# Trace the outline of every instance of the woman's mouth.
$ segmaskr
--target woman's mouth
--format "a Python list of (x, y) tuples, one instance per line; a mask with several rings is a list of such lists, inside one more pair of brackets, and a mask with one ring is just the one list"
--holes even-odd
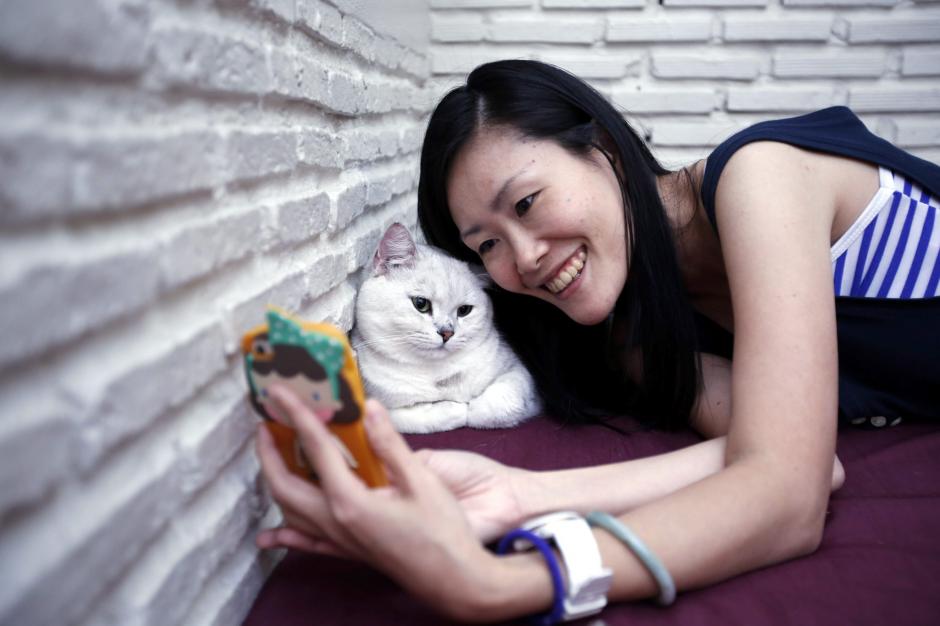
[(571, 256), (554, 277), (544, 283), (543, 287), (551, 293), (557, 295), (564, 291), (567, 287), (579, 277), (584, 266), (587, 254), (586, 250), (583, 246), (576, 253)]

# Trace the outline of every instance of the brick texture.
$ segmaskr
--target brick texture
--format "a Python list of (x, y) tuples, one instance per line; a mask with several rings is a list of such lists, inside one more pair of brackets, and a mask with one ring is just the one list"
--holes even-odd
[[(940, 150), (931, 128), (940, 127), (940, 118), (929, 117), (937, 111), (934, 78), (940, 74), (940, 11), (936, 0), (905, 2), (898, 0), (595, 0), (493, 0), (432, 0), (431, 72), (446, 85), (454, 84), (480, 63), (506, 58), (533, 58), (556, 64), (584, 78), (612, 101), (650, 137), (654, 152), (677, 166), (707, 156), (716, 129), (733, 128), (764, 119), (798, 114), (834, 105), (853, 105), (866, 113), (865, 120), (872, 128), (905, 128), (918, 154), (934, 157)], [(602, 20), (603, 30), (598, 38), (591, 22)]]
[(656, 155), (675, 168), (703, 156), (724, 137), (753, 121), (845, 103), (864, 115), (867, 124), (927, 159), (940, 157), (940, 8), (935, 0), (401, 0), (430, 31), (419, 49), (327, 0), (217, 0), (202, 2), (149, 2), (141, 0), (8, 0), (0, 4), (0, 318), (7, 339), (0, 346), (0, 558), (5, 565), (0, 593), (0, 624), (238, 624), (277, 558), (253, 547), (256, 529), (278, 523), (278, 514), (261, 487), (251, 442), (257, 419), (245, 405), (238, 344), (242, 331), (259, 322), (268, 303), (351, 328), (354, 296), (381, 232), (392, 220), (414, 225), (417, 162), (429, 109), (442, 93), (480, 63), (501, 58), (538, 58), (590, 79), (648, 137)]
[[(328, 2), (313, 0), (219, 0), (199, 3), (134, 0), (11, 0), (0, 5), (0, 299), (0, 323), (8, 336), (0, 347), (0, 555), (0, 624), (176, 625), (239, 624), (277, 558), (254, 547), (257, 529), (279, 523), (279, 513), (263, 490), (253, 444), (257, 418), (247, 405), (238, 338), (273, 304), (351, 328), (355, 293), (381, 232), (393, 220), (415, 226), (416, 167), (429, 105), (430, 52), (425, 45), (418, 50)], [(417, 16), (428, 18), (428, 5), (420, 0), (401, 0)]]

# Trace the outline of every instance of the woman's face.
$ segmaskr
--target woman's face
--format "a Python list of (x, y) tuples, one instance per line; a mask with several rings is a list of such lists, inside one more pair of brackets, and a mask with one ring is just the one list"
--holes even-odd
[(576, 157), (553, 141), (528, 139), (507, 128), (483, 128), (458, 152), (449, 177), (447, 191), (451, 213), (465, 245), (479, 254), (491, 278), (501, 287), (512, 292), (531, 295), (555, 305), (576, 322), (588, 325), (602, 322), (612, 310), (625, 283), (627, 272), (624, 212), (620, 189), (613, 168), (600, 151), (593, 149), (588, 158)]

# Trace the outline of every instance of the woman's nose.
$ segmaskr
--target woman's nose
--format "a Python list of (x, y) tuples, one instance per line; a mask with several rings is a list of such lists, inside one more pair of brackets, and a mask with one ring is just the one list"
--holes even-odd
[(539, 270), (541, 262), (547, 251), (548, 247), (546, 243), (539, 238), (526, 234), (517, 235), (513, 246), (514, 250), (516, 267), (519, 274), (523, 276), (530, 274)]

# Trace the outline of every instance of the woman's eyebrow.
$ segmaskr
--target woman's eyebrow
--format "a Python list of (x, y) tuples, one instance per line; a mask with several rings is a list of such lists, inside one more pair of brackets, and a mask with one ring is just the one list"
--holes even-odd
[[(530, 163), (505, 180), (498, 191), (490, 202), (489, 207), (491, 212), (496, 212), (501, 204), (512, 183), (526, 172), (532, 164)], [(462, 232), (460, 236), (464, 239), (480, 231), (481, 227), (478, 225), (474, 225)]]

